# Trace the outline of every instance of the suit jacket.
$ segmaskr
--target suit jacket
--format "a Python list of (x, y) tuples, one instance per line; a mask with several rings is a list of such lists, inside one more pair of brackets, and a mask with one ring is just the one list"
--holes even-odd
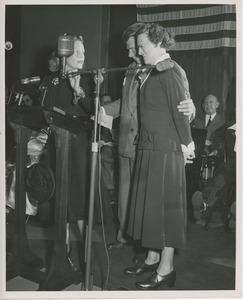
[[(215, 130), (222, 126), (225, 123), (223, 117), (218, 114), (217, 113), (212, 121), (209, 125), (207, 129), (207, 133), (206, 140), (212, 142), (214, 138)], [(193, 127), (198, 128), (204, 128), (205, 130), (205, 116), (196, 118), (193, 120), (192, 125)]]
[[(103, 106), (107, 114), (116, 117), (120, 114), (119, 134), (118, 143), (118, 147), (119, 155), (129, 158), (135, 158), (136, 145), (134, 143), (135, 138), (138, 133), (139, 122), (138, 117), (138, 111), (137, 107), (138, 105), (139, 87), (139, 83), (136, 78), (138, 70), (128, 70), (124, 79), (122, 93), (122, 99), (116, 100), (110, 104)], [(133, 62), (129, 67), (135, 67), (137, 63)]]

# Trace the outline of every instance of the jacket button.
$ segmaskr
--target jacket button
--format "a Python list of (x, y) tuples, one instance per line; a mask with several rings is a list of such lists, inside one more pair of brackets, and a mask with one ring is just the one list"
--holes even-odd
[(135, 130), (132, 128), (129, 130), (132, 132)]

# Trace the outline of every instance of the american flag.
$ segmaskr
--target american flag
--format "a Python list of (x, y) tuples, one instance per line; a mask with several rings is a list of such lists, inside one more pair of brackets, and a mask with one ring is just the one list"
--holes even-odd
[(236, 43), (236, 5), (205, 5), (201, 4), (189, 5), (179, 5), (176, 4), (172, 5), (137, 5), (137, 22), (158, 23), (175, 34), (176, 46), (173, 51), (206, 50), (226, 49), (235, 51)]

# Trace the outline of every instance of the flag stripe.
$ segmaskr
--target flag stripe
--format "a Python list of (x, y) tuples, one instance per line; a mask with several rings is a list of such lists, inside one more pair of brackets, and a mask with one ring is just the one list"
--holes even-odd
[(225, 38), (221, 38), (212, 40), (206, 40), (194, 41), (178, 42), (173, 50), (179, 50), (177, 51), (185, 50), (189, 50), (206, 49), (210, 48), (229, 47), (236, 47), (236, 41), (237, 40), (226, 37)]
[(234, 21), (225, 21), (223, 22), (219, 22), (211, 24), (204, 24), (189, 26), (169, 27), (170, 28), (167, 27), (168, 30), (172, 32), (176, 35), (182, 35), (195, 34), (199, 34), (211, 32), (215, 32), (225, 30), (229, 30), (235, 33), (234, 34), (235, 36), (236, 22)]
[[(183, 57), (191, 57), (189, 58), (204, 56), (212, 56), (212, 48), (207, 48), (209, 49), (204, 49), (190, 50), (190, 49), (186, 51), (178, 51), (170, 50), (170, 52), (171, 56), (175, 59), (179, 57), (183, 52)], [(213, 49), (213, 55), (236, 55), (236, 48), (232, 47), (219, 47)]]
[(158, 23), (164, 27), (169, 31), (175, 34), (176, 43), (175, 51), (204, 49), (228, 47), (236, 47), (236, 10), (235, 5), (137, 5), (137, 22), (154, 22)]
[(164, 18), (160, 18), (158, 14), (153, 18), (147, 18), (147, 16), (137, 17), (138, 22), (159, 22), (162, 26), (167, 27), (169, 23), (171, 28), (172, 25), (173, 27), (180, 26), (195, 25), (208, 23), (212, 23), (224, 21), (236, 21), (236, 17), (235, 14), (228, 13), (224, 14), (214, 15), (201, 17), (191, 18), (187, 18), (183, 19), (183, 18), (174, 19), (170, 20), (170, 19), (165, 20)]
[(185, 17), (190, 17), (191, 13), (195, 14), (194, 18), (195, 17), (198, 16), (214, 14), (218, 12), (219, 13), (236, 13), (235, 6), (233, 5), (179, 5), (173, 4), (175, 5), (159, 5), (153, 6), (137, 5), (137, 11), (138, 15), (146, 15), (150, 16), (154, 14), (160, 14), (162, 18), (167, 18), (171, 19), (180, 17), (184, 18)]
[[(181, 35), (176, 35), (175, 38), (176, 42), (191, 41), (192, 41), (211, 40), (219, 38), (232, 38), (233, 41), (236, 37), (236, 33), (233, 31), (224, 30), (224, 31), (215, 32), (209, 33), (193, 34), (187, 35), (189, 34)], [(234, 43), (235, 45), (235, 42)]]

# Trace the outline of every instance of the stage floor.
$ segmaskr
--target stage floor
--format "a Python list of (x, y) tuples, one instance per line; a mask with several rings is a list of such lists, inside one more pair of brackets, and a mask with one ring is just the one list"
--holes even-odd
[[(235, 292), (236, 240), (236, 235), (234, 231), (228, 232), (224, 230), (223, 223), (218, 215), (214, 215), (213, 220), (208, 231), (203, 230), (203, 222), (194, 222), (188, 221), (188, 244), (186, 250), (177, 251), (175, 256), (174, 265), (177, 275), (177, 279), (174, 287), (168, 290), (167, 285), (160, 290), (169, 291), (190, 291), (199, 292), (198, 296), (203, 297), (200, 291), (204, 292), (210, 291), (212, 296), (214, 291), (231, 292)], [(106, 250), (105, 243), (112, 242), (115, 238), (115, 224), (110, 222), (104, 226), (105, 238), (104, 244), (103, 233), (101, 224), (94, 225), (92, 249), (92, 266), (91, 271), (94, 279), (93, 290), (100, 291), (122, 290), (135, 291), (136, 289), (135, 283), (138, 278), (130, 277), (124, 274), (123, 269), (132, 264), (132, 259), (135, 253), (134, 247), (131, 245), (119, 250)], [(27, 224), (27, 231), (29, 247), (38, 257), (42, 258), (46, 267), (50, 262), (51, 253), (54, 242), (54, 226), (43, 227), (41, 223), (36, 221), (35, 218), (30, 218)], [(20, 277), (16, 277), (6, 282), (6, 291), (36, 291), (38, 288), (38, 284)], [(71, 227), (72, 253), (72, 259), (77, 265), (79, 262), (79, 250), (81, 243), (79, 238), (77, 226), (73, 223)], [(81, 291), (81, 284), (72, 284), (63, 291)], [(139, 279), (145, 279), (147, 275), (143, 274)]]

